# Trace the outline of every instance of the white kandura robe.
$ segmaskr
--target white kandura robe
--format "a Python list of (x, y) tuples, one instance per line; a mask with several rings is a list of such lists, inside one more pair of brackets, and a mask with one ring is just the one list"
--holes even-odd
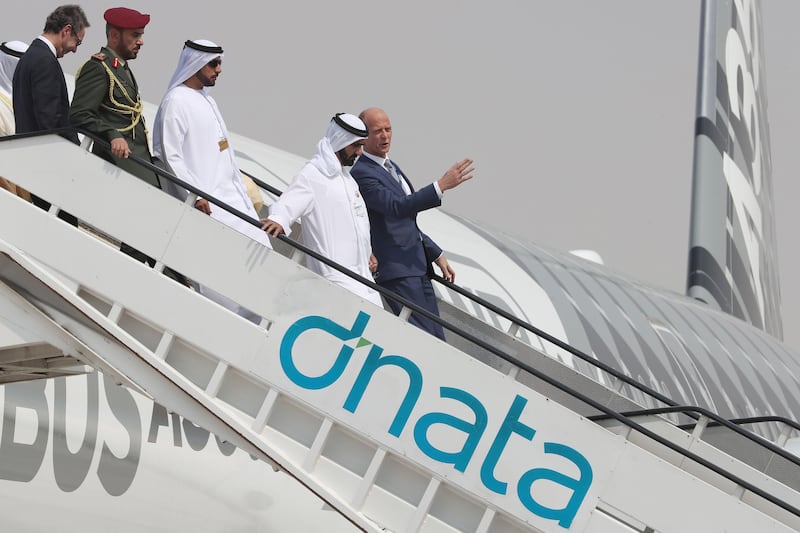
[[(230, 137), (214, 100), (204, 90), (197, 90), (179, 84), (166, 94), (159, 107), (154, 130), (154, 152), (177, 177), (249, 216), (255, 219), (259, 218), (248, 196), (231, 146), (220, 152), (219, 141)], [(240, 219), (214, 204), (210, 204), (212, 217), (270, 248), (268, 237), (264, 231)], [(197, 289), (204, 295), (239, 314), (257, 322), (256, 317), (218, 293), (200, 285)]]
[[(332, 177), (325, 176), (310, 160), (293, 179), (288, 188), (270, 208), (269, 218), (281, 224), (288, 236), (292, 222), (301, 219), (304, 242), (306, 246), (365, 278), (371, 280), (372, 276), (368, 266), (371, 253), (370, 228), (366, 207), (357, 184), (345, 168)], [(379, 293), (373, 289), (320, 262), (309, 257), (307, 261), (308, 268), (329, 280), (347, 289), (361, 297), (383, 307)]]
[(0, 136), (14, 135), (15, 131), (15, 124), (13, 108), (11, 96), (1, 89), (0, 90)]

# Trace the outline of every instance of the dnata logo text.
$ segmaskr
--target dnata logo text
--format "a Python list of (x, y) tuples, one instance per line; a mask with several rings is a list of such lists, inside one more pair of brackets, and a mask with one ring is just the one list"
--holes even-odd
[[(485, 488), (500, 495), (508, 495), (510, 483), (519, 501), (530, 512), (540, 517), (556, 521), (564, 528), (570, 527), (592, 483), (593, 471), (587, 459), (572, 447), (538, 437), (535, 444), (542, 446), (544, 457), (579, 474), (573, 477), (557, 470), (540, 466), (524, 470), (517, 464), (536, 454), (526, 453), (515, 463), (518, 470), (509, 476), (507, 468), (497, 469), (510, 443), (519, 444), (514, 439), (534, 442), (537, 430), (521, 420), (529, 400), (518, 394), (511, 400), (494, 435), (486, 434), (490, 423), (499, 419), (499, 413), (489, 412), (483, 402), (475, 394), (457, 387), (438, 385), (438, 405), (454, 406), (444, 400), (458, 403), (458, 411), (473, 414), (468, 420), (447, 412), (427, 412), (417, 405), (426, 385), (430, 387), (420, 366), (406, 356), (384, 354), (383, 348), (361, 337), (371, 317), (361, 311), (349, 329), (325, 317), (311, 316), (303, 317), (290, 326), (283, 337), (280, 348), (280, 363), (287, 377), (296, 385), (308, 390), (321, 390), (332, 386), (345, 375), (356, 348), (371, 346), (341, 406), (344, 410), (355, 414), (368, 388), (381, 368), (399, 370), (407, 376), (408, 386), (402, 399), (387, 398), (392, 408), (387, 409), (386, 431), (390, 436), (412, 441), (424, 455), (439, 463), (450, 465), (457, 471), (463, 473), (479, 468), (479, 480)], [(323, 332), (342, 342), (337, 356), (325, 355), (316, 350), (296, 348), (299, 339), (305, 336), (318, 337)], [(463, 434), (463, 439), (458, 439), (459, 450), (445, 450), (433, 443), (431, 436), (434, 426), (444, 426), (452, 433)], [(567, 496), (563, 506), (542, 503), (554, 490)], [(324, 369), (310, 375), (308, 362), (324, 360)], [(479, 445), (487, 438), (492, 439), (488, 447)], [(358, 339), (356, 347), (343, 344)], [(475, 457), (479, 447), (486, 451)], [(393, 407), (399, 400), (399, 407)]]

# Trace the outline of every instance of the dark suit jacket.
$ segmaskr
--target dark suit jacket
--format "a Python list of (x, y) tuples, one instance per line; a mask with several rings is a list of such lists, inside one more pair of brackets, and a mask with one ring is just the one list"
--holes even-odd
[(370, 221), (373, 252), (378, 260), (378, 274), (375, 281), (379, 283), (404, 277), (429, 275), (431, 262), (438, 258), (442, 251), (428, 236), (421, 232), (416, 223), (416, 217), (419, 212), (441, 205), (441, 201), (432, 183), (416, 192), (410, 182), (399, 167), (392, 161), (396, 170), (406, 181), (412, 193), (407, 196), (401, 186), (385, 168), (366, 156), (361, 156), (351, 170), (351, 174), (358, 184), (367, 207)]
[[(69, 126), (69, 100), (63, 71), (58, 60), (45, 43), (37, 38), (31, 44), (18, 63), (14, 73), (12, 85), (13, 93), (13, 103), (16, 127), (16, 133), (32, 132), (60, 128)], [(77, 133), (64, 134), (64, 137), (78, 144)]]

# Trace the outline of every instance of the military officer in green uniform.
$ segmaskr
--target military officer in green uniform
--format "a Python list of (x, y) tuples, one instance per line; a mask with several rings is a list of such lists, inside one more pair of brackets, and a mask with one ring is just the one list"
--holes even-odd
[[(94, 153), (154, 186), (161, 188), (161, 183), (158, 175), (128, 158), (132, 154), (148, 162), (153, 162), (149, 148), (142, 101), (135, 78), (129, 67), (129, 61), (136, 58), (143, 43), (144, 28), (150, 22), (150, 16), (129, 8), (119, 7), (105, 10), (107, 45), (82, 65), (75, 77), (75, 89), (69, 115), (71, 125), (91, 133), (110, 143), (110, 150), (96, 142), (93, 148)], [(119, 250), (153, 266), (156, 260), (122, 242)], [(163, 272), (183, 285), (188, 283), (184, 276), (167, 267)]]
[(128, 8), (110, 8), (105, 12), (107, 45), (83, 64), (76, 75), (74, 94), (70, 110), (70, 123), (74, 126), (85, 130), (110, 143), (111, 149), (95, 143), (93, 152), (147, 182), (160, 188), (159, 177), (155, 173), (128, 159), (130, 154), (152, 163), (147, 137), (147, 130), (143, 113), (143, 104), (135, 77), (129, 67), (129, 61), (136, 58), (143, 43), (144, 28), (150, 22), (150, 16)]

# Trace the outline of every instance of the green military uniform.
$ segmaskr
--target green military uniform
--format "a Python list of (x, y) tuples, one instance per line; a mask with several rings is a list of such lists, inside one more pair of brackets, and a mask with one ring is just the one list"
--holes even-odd
[[(104, 46), (99, 53), (94, 55), (82, 65), (75, 77), (75, 89), (69, 116), (71, 125), (85, 130), (110, 143), (113, 138), (125, 138), (132, 154), (148, 162), (152, 161), (148, 143), (142, 102), (136, 81), (126, 62), (110, 49)], [(136, 163), (125, 158), (115, 157), (107, 148), (99, 146), (96, 142), (93, 152), (156, 187), (161, 186), (157, 175)]]

